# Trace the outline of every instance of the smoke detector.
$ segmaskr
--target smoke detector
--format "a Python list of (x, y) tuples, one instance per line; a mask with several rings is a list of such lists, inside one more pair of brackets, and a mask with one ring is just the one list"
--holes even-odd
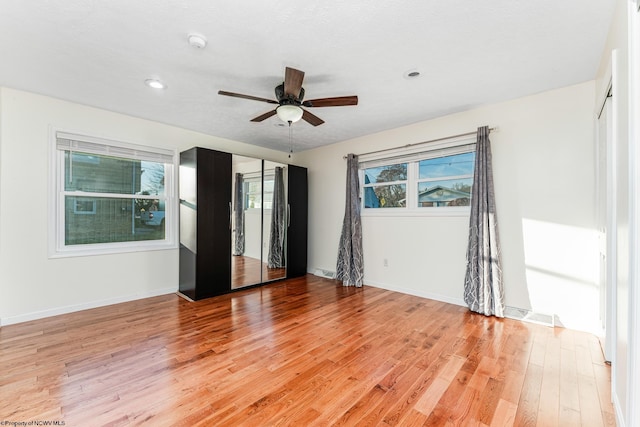
[(207, 44), (207, 41), (205, 37), (199, 34), (192, 33), (188, 35), (188, 42), (191, 46), (196, 48), (201, 49), (205, 48)]

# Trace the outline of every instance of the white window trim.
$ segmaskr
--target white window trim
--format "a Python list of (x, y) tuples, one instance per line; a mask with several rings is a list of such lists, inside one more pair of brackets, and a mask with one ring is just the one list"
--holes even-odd
[[(385, 152), (359, 156), (359, 168), (361, 211), (361, 217), (468, 217), (470, 213), (470, 206), (422, 207), (417, 207), (417, 188), (418, 182), (426, 181), (418, 178), (419, 174), (417, 162), (420, 160), (475, 151), (476, 134), (428, 144), (428, 147), (403, 147), (393, 150), (385, 150)], [(377, 166), (397, 164), (400, 163), (408, 163), (407, 180), (398, 182), (407, 184), (407, 206), (392, 208), (364, 208), (364, 169)]]
[[(148, 251), (174, 249), (178, 248), (178, 224), (177, 187), (178, 153), (177, 149), (161, 149), (143, 145), (91, 136), (79, 132), (63, 131), (50, 126), (49, 131), (49, 168), (48, 203), (48, 252), (49, 258), (59, 258)], [(58, 137), (64, 138), (75, 139), (92, 144), (108, 146), (112, 149), (109, 153), (89, 150), (77, 150), (85, 152), (90, 151), (96, 154), (103, 154), (123, 157), (122, 153), (135, 153), (130, 158), (136, 158), (138, 150), (142, 157), (151, 160), (148, 156), (155, 157), (156, 161), (165, 161), (167, 172), (165, 176), (165, 213), (167, 217), (165, 224), (165, 239), (144, 241), (107, 243), (65, 246), (64, 215), (64, 156), (63, 151), (58, 149)], [(105, 197), (102, 193), (79, 192), (72, 192), (78, 196), (89, 197)], [(143, 198), (156, 199), (158, 196), (131, 195), (131, 198)], [(68, 191), (66, 195), (72, 194)]]

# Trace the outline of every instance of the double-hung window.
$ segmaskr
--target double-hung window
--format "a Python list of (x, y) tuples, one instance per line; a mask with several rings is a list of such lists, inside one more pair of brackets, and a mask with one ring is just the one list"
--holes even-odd
[(51, 230), (50, 256), (69, 256), (173, 248), (176, 241), (176, 219), (174, 177), (176, 155), (174, 150), (159, 149), (61, 132), (56, 132), (51, 166), (52, 180), (56, 186), (52, 189), (50, 226)]
[(429, 144), (428, 148), (419, 148), (390, 150), (383, 155), (370, 156), (362, 155), (359, 162), (363, 215), (379, 213), (404, 214), (466, 214), (469, 210), (475, 162), (475, 137), (438, 144)]

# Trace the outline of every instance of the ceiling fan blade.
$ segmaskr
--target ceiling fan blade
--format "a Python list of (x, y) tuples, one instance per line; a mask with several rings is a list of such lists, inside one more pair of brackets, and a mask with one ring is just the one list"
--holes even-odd
[(261, 122), (268, 118), (272, 117), (272, 116), (276, 115), (276, 110), (272, 110), (268, 112), (254, 118), (249, 121), (254, 122)]
[(304, 101), (303, 104), (306, 107), (324, 107), (339, 106), (343, 106), (358, 105), (358, 96), (344, 96), (342, 97), (337, 97), (323, 98), (311, 100)]
[(303, 109), (303, 114), (302, 119), (314, 126), (317, 126), (323, 124), (324, 122), (323, 120), (311, 113)]
[(217, 94), (221, 95), (239, 98), (252, 100), (265, 102), (273, 104), (278, 104), (278, 102), (277, 101), (264, 98), (247, 95), (224, 91), (220, 90)]
[(299, 97), (301, 88), (305, 73), (301, 71), (292, 68), (286, 67), (285, 71), (285, 75), (284, 88), (285, 95), (292, 96), (296, 99), (300, 98)]

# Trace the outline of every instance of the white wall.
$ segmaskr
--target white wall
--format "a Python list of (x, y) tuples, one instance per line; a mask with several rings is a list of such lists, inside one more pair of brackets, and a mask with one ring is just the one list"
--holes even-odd
[(109, 139), (159, 147), (183, 150), (197, 145), (240, 154), (286, 162), (287, 154), (205, 135), (174, 127), (7, 88), (0, 88), (0, 232), (0, 324), (7, 324), (132, 299), (176, 291), (178, 286), (178, 249), (170, 250), (56, 259), (49, 259), (47, 249), (47, 223), (48, 156), (50, 145), (50, 127)]
[[(594, 81), (585, 83), (411, 125), (297, 154), (295, 160), (309, 168), (309, 272), (317, 268), (335, 271), (338, 242), (344, 213), (346, 154), (352, 152), (357, 154), (474, 131), (480, 125), (498, 126), (498, 132), (491, 132), (497, 212), (502, 248), (506, 304), (555, 315), (564, 326), (593, 331), (598, 326), (597, 253), (595, 226), (594, 155)], [(363, 217), (365, 283), (462, 305), (468, 216), (460, 217)], [(388, 267), (383, 266), (384, 258), (388, 259)]]

